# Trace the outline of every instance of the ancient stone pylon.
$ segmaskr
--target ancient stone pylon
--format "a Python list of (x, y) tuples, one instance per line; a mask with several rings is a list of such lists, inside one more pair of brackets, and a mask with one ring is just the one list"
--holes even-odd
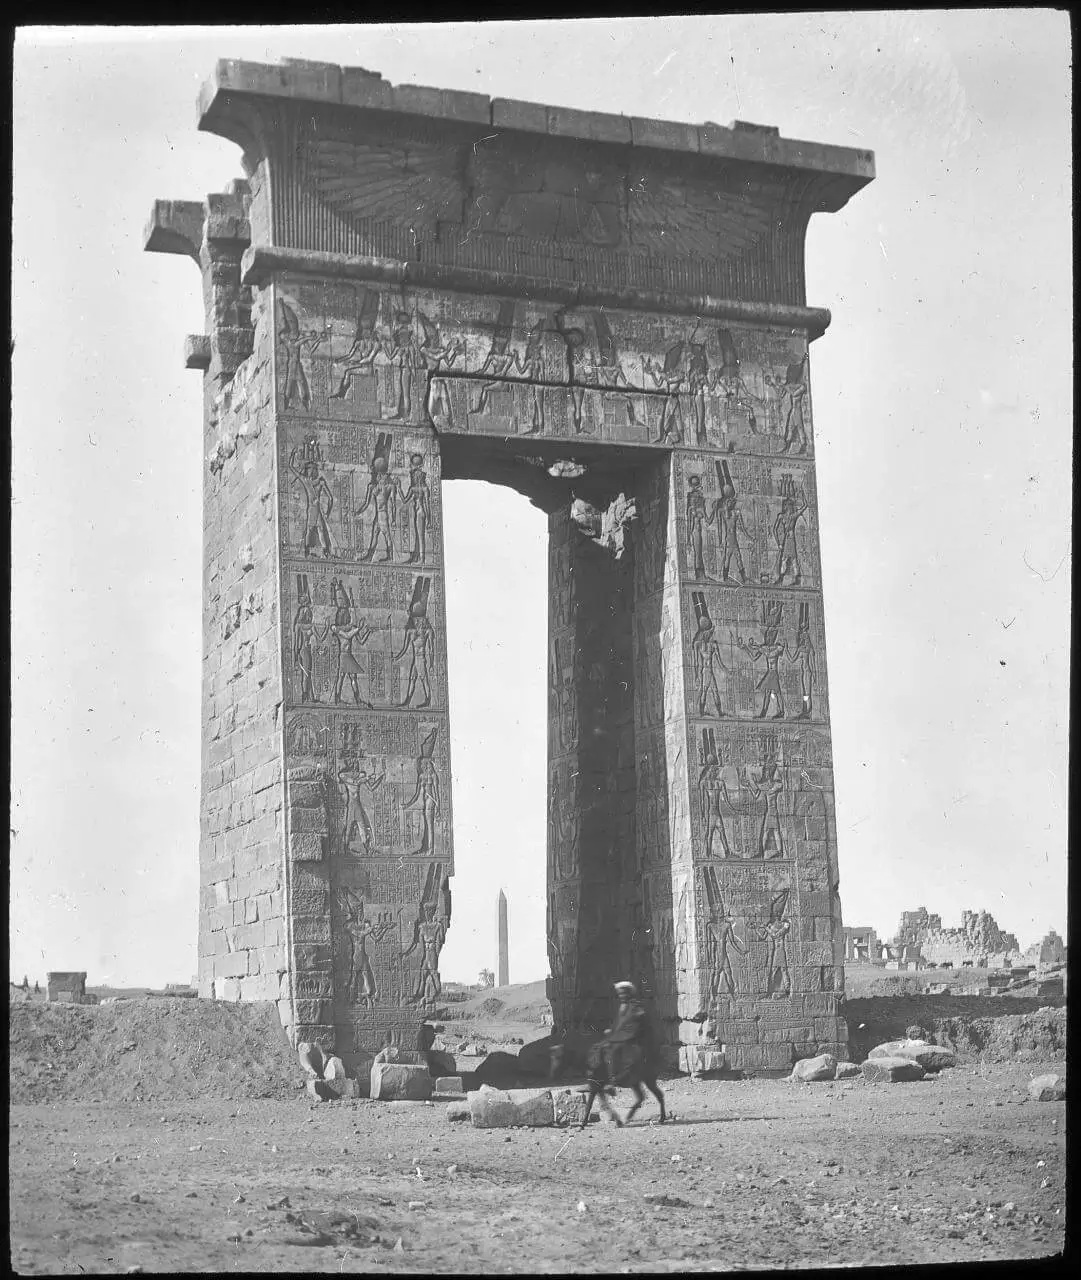
[(797, 1055), (844, 1048), (842, 951), (808, 349), (830, 316), (805, 304), (803, 243), (811, 213), (837, 210), (874, 175), (871, 153), (781, 138), (773, 127), (676, 124), (389, 83), (367, 70), (291, 61), (278, 66), (221, 61), (199, 99), (199, 126), (241, 146), (246, 178), (202, 203), (157, 203), (146, 248), (192, 256), (202, 269), (208, 333), (188, 340), (187, 363), (204, 371), (206, 455), (200, 993), (225, 999), (276, 999), (291, 1033), (362, 1064), (386, 1043), (413, 1045), (417, 1023), (437, 1006), (453, 869), (441, 481), (474, 476), (514, 486), (550, 515), (548, 926), (555, 1026), (597, 1031), (610, 1023), (612, 981), (631, 976), (651, 1003), (672, 1061), (725, 1050), (731, 1066), (785, 1068)]

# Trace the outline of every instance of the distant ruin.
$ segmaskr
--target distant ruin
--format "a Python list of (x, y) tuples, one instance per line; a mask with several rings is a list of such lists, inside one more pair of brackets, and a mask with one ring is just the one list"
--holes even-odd
[(58, 971), (47, 973), (47, 999), (52, 1002), (80, 1004), (98, 1004), (98, 996), (86, 993), (86, 972), (68, 972)]
[(960, 928), (943, 928), (941, 915), (930, 913), (922, 906), (914, 911), (903, 912), (897, 932), (890, 941), (882, 941), (875, 930), (867, 926), (847, 926), (842, 929), (845, 965), (864, 964), (899, 966), (1006, 968), (1026, 964), (1045, 968), (1065, 964), (1066, 945), (1053, 929), (1042, 940), (1022, 952), (1016, 935), (1002, 930), (989, 912), (962, 910)]

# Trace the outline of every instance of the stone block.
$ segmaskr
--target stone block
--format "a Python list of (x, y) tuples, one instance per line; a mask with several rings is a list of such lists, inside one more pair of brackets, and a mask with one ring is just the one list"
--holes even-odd
[(412, 1064), (375, 1062), (371, 1069), (370, 1098), (381, 1100), (426, 1100), (431, 1097), (434, 1083), (426, 1067)]
[(699, 147), (698, 134), (698, 127), (694, 125), (650, 118), (630, 117), (632, 143), (636, 146), (649, 147), (667, 150), (698, 152)]
[(936, 1072), (945, 1068), (953, 1068), (956, 1064), (956, 1055), (952, 1050), (923, 1040), (906, 1039), (901, 1041), (886, 1042), (872, 1048), (868, 1056), (872, 1059), (889, 1058), (904, 1058), (918, 1062), (926, 1072)]
[(1065, 1078), (1055, 1073), (1049, 1073), (1036, 1077), (1030, 1081), (1027, 1089), (1029, 1100), (1043, 1102), (1051, 1102), (1064, 1101), (1066, 1097), (1066, 1082)]
[(884, 1082), (889, 1083), (898, 1082), (917, 1081), (926, 1077), (922, 1067), (912, 1059), (892, 1057), (880, 1057), (866, 1059), (861, 1068), (864, 1078), (870, 1082)]
[(471, 1109), (468, 1101), (452, 1101), (447, 1106), (446, 1112), (448, 1120), (452, 1122), (456, 1122), (467, 1121), (471, 1119)]
[(449, 1075), (439, 1077), (434, 1080), (434, 1092), (437, 1094), (459, 1094), (464, 1093), (463, 1081), (461, 1076)]
[(547, 108), (548, 134), (604, 142), (630, 144), (632, 140), (631, 124), (628, 118), (621, 115), (550, 106)]
[(298, 862), (320, 862), (324, 860), (324, 836), (318, 832), (308, 831), (289, 831), (289, 852), (291, 860)]
[(552, 1126), (555, 1122), (554, 1104), (551, 1090), (501, 1090), (483, 1084), (480, 1089), (470, 1095), (469, 1102), (473, 1126), (477, 1128), (501, 1128), (518, 1126), (539, 1127)]
[(859, 1064), (850, 1062), (838, 1062), (835, 1070), (835, 1074), (834, 1078), (838, 1080), (850, 1079), (861, 1075), (861, 1069)]
[(792, 1071), (791, 1080), (805, 1083), (831, 1080), (835, 1078), (837, 1066), (837, 1060), (831, 1054), (822, 1054), (815, 1057), (797, 1061)]
[(546, 105), (511, 99), (492, 99), (491, 104), (491, 122), (493, 127), (543, 133), (548, 132), (548, 109)]
[(214, 960), (214, 978), (233, 978), (246, 977), (249, 972), (248, 952), (244, 951), (235, 951), (224, 955), (216, 956)]

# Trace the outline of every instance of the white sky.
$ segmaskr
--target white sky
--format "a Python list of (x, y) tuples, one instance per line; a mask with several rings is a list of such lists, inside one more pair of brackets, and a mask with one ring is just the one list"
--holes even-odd
[[(832, 308), (835, 323), (811, 350), (844, 920), (892, 935), (901, 911), (923, 904), (956, 925), (963, 907), (988, 909), (1026, 945), (1052, 927), (1065, 935), (1072, 341), (1068, 17), (1052, 10), (953, 11), (316, 28), (22, 29), (14, 57), (13, 782), (10, 949), (13, 974), (86, 968), (92, 982), (151, 984), (185, 980), (196, 971), (202, 452), (200, 375), (182, 368), (183, 337), (204, 330), (198, 271), (189, 260), (141, 253), (142, 229), (155, 198), (200, 199), (242, 173), (237, 147), (195, 129), (194, 97), (218, 57), (319, 59), (378, 70), (390, 79), (674, 120), (775, 123), (783, 135), (874, 149), (880, 176), (840, 213), (813, 218), (807, 242), (808, 303)], [(445, 978), (467, 980), (495, 960), (495, 899), (501, 885), (509, 896), (512, 981), (544, 976), (546, 520), (514, 492), (458, 482), (446, 489), (456, 860), (453, 919), (441, 965)]]

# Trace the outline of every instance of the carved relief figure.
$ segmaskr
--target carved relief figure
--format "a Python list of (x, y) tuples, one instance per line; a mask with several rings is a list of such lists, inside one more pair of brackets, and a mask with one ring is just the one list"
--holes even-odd
[(816, 652), (810, 635), (810, 602), (800, 603), (798, 627), (794, 647), (790, 649), (786, 646), (786, 655), (790, 664), (796, 666), (800, 673), (801, 699), (801, 710), (793, 719), (800, 720), (810, 719), (812, 710), (812, 694), (817, 672)]
[(704, 529), (709, 520), (706, 497), (701, 488), (701, 475), (691, 475), (687, 477), (686, 518), (689, 556), (692, 561), (692, 571), (694, 579), (701, 580), (707, 576), (704, 561)]
[(567, 327), (565, 309), (559, 309), (553, 316), (553, 325), (565, 344), (568, 376), (568, 391), (570, 398), (572, 419), (576, 435), (583, 432), (583, 414), (585, 390), (589, 382), (591, 363), (584, 330), (578, 326)]
[(756, 718), (764, 718), (771, 703), (775, 703), (777, 708), (772, 719), (784, 718), (785, 706), (778, 668), (779, 661), (784, 652), (784, 644), (777, 641), (778, 634), (782, 620), (783, 609), (781, 604), (776, 602), (770, 605), (763, 605), (762, 625), (763, 629), (763, 641), (759, 643), (752, 639), (743, 640), (739, 635), (736, 639), (737, 646), (745, 652), (756, 662), (761, 658), (765, 660), (766, 670), (756, 686), (762, 693), (762, 702)]
[(577, 696), (572, 672), (564, 672), (561, 660), (559, 642), (558, 638), (553, 638), (552, 646), (551, 690), (555, 702), (559, 744), (562, 751), (570, 750), (577, 744), (578, 736)]
[(795, 497), (787, 496), (783, 498), (780, 512), (774, 524), (773, 534), (779, 550), (775, 567), (774, 585), (781, 585), (785, 576), (791, 572), (793, 585), (800, 585), (802, 573), (796, 536), (796, 524), (809, 507), (801, 487)]
[(698, 445), (707, 444), (705, 395), (709, 380), (709, 366), (705, 344), (689, 341), (687, 345), (686, 376), (687, 389), (690, 398), (695, 428), (695, 440)]
[(373, 794), (385, 779), (385, 773), (364, 767), (363, 761), (358, 758), (350, 767), (339, 770), (337, 777), (346, 799), (342, 830), (342, 849), (346, 854), (370, 856), (375, 852), (374, 830), (369, 816), (360, 797), (362, 788)]
[(721, 805), (722, 799), (729, 807), (734, 807), (722, 773), (723, 763), (713, 728), (702, 729), (699, 753), (699, 770), (698, 784), (701, 820), (705, 831), (705, 850), (707, 858), (713, 858), (715, 843), (719, 841), (722, 859), (733, 856), (728, 840)]
[(393, 372), (395, 402), (395, 412), (389, 416), (393, 420), (407, 420), (411, 417), (413, 382), (416, 372), (425, 365), (415, 331), (412, 318), (407, 311), (402, 310), (396, 313), (389, 340), (383, 342), (383, 349)]
[(334, 691), (334, 703), (340, 703), (346, 678), (350, 684), (356, 704), (371, 709), (371, 703), (362, 698), (360, 692), (360, 679), (364, 672), (354, 651), (354, 644), (364, 645), (372, 634), (371, 627), (356, 618), (356, 607), (352, 595), (342, 580), (331, 579), (330, 591), (335, 608), (333, 621), (328, 623), (321, 634), (316, 630), (316, 638), (322, 643), (332, 636), (336, 650), (336, 673)]
[(791, 922), (784, 918), (789, 892), (786, 888), (771, 901), (769, 921), (764, 925), (752, 925), (759, 938), (768, 942), (766, 965), (766, 995), (775, 998), (782, 998), (791, 994), (791, 981), (787, 950), (787, 936), (791, 929)]
[(435, 902), (427, 901), (421, 904), (419, 919), (415, 922), (413, 942), (403, 954), (403, 959), (421, 947), (420, 969), (409, 1002), (431, 1004), (439, 997), (442, 988), (438, 967), (439, 955), (446, 936), (446, 924), (444, 920), (435, 916)]
[(351, 388), (353, 381), (360, 373), (372, 371), (376, 357), (381, 353), (382, 347), (375, 330), (380, 303), (379, 292), (361, 286), (358, 290), (357, 316), (353, 340), (349, 350), (341, 360), (333, 363), (341, 365), (341, 374), (337, 389), (329, 394), (329, 399), (343, 399)]
[(662, 403), (661, 419), (656, 443), (677, 445), (683, 442), (683, 414), (679, 394), (684, 386), (684, 341), (678, 341), (666, 353), (663, 368), (659, 368), (651, 359), (645, 358), (644, 367), (655, 384), (667, 393)]
[(733, 977), (729, 952), (730, 946), (742, 955), (746, 955), (748, 949), (735, 932), (733, 920), (725, 910), (714, 868), (708, 867), (702, 872), (709, 913), (705, 922), (706, 958), (710, 979), (708, 998), (712, 1004), (724, 994), (734, 998), (739, 994)]
[(307, 574), (297, 574), (297, 603), (293, 621), (293, 658), (294, 670), (298, 678), (299, 690), (297, 697), (299, 702), (312, 702), (317, 701), (313, 677), (313, 639), (317, 636)]
[(568, 806), (561, 790), (558, 771), (552, 771), (548, 797), (548, 830), (557, 880), (572, 879), (578, 875), (578, 852), (579, 818), (574, 806)]
[(405, 694), (398, 706), (405, 707), (410, 706), (419, 682), (422, 697), (417, 706), (424, 709), (431, 703), (431, 676), (435, 663), (435, 633), (433, 625), (426, 615), (431, 584), (431, 578), (422, 577), (415, 580), (413, 594), (401, 649), (394, 656), (394, 662), (400, 661), (408, 652), (409, 664)]
[(396, 513), (396, 501), (400, 491), (398, 481), (389, 474), (389, 460), (393, 439), (388, 433), (379, 432), (370, 468), (370, 478), (364, 501), (357, 514), (362, 515), (371, 507), (375, 507), (368, 550), (359, 558), (363, 561), (371, 561), (377, 546), (382, 545), (385, 553), (380, 557), (380, 562), (390, 562), (393, 557), (392, 526)]
[(422, 833), (420, 845), (413, 853), (419, 855), (434, 855), (436, 851), (437, 818), (440, 808), (440, 783), (433, 756), (439, 726), (431, 730), (420, 746), (420, 754), (415, 762), (416, 784), (414, 793), (406, 803), (407, 808), (419, 806), (422, 816)]
[[(423, 335), (419, 349), (424, 366), (431, 374), (436, 375), (452, 370), (464, 347), (464, 341), (458, 336), (450, 344), (443, 340), (435, 323), (418, 310), (417, 317)], [(452, 408), (446, 385), (437, 375), (430, 379), (431, 393), (429, 412), (433, 419), (449, 425), (452, 420)]]
[(344, 924), (341, 936), (345, 946), (348, 976), (346, 986), (348, 1000), (366, 1009), (373, 1009), (378, 998), (376, 982), (367, 951), (367, 942), (380, 943), (397, 927), (396, 919), (387, 914), (374, 923), (365, 919), (365, 905), (362, 899), (346, 886), (337, 889), (337, 897)]
[(470, 409), (470, 413), (478, 414), (487, 412), (490, 392), (499, 389), (516, 364), (516, 355), (510, 348), (514, 319), (515, 306), (514, 301), (505, 299), (500, 302), (491, 345), (478, 374), (483, 379), (487, 374), (489, 379), (481, 383), (477, 404)]
[(283, 407), (287, 410), (291, 408), (295, 399), (307, 410), (311, 404), (311, 388), (304, 361), (324, 339), (325, 334), (318, 330), (302, 330), (296, 311), (282, 298), (278, 298), (280, 322), (278, 340), (283, 354), (284, 374)]
[(780, 413), (783, 417), (783, 429), (784, 452), (802, 454), (806, 452), (807, 438), (804, 417), (804, 402), (807, 390), (805, 379), (806, 355), (801, 361), (787, 365), (784, 381), (778, 379), (768, 372), (764, 373), (764, 381), (777, 395)]
[[(304, 557), (311, 557), (318, 549), (325, 560), (333, 555), (333, 541), (328, 522), (334, 503), (333, 495), (325, 479), (320, 473), (318, 444), (312, 439), (301, 450), (295, 449), (290, 454), (289, 468), (300, 487), (305, 503), (303, 541)], [(300, 467), (297, 466), (297, 454), (300, 453)]]
[(717, 717), (724, 717), (726, 713), (722, 706), (717, 676), (717, 669), (727, 674), (729, 670), (722, 660), (720, 646), (716, 638), (716, 628), (710, 616), (704, 594), (700, 592), (693, 592), (692, 596), (697, 626), (697, 630), (691, 642), (694, 675), (698, 694), (698, 715), (703, 716), (710, 714), (708, 708), (711, 701)]
[(709, 517), (709, 523), (717, 526), (719, 542), (722, 580), (727, 582), (733, 556), (741, 585), (746, 583), (745, 569), (739, 542), (740, 533), (754, 541), (752, 536), (746, 528), (737, 504), (735, 487), (726, 460), (716, 464), (717, 475), (720, 488), (720, 497), (716, 499)]
[(431, 498), (427, 475), (423, 467), (424, 457), (421, 453), (412, 453), (410, 457), (410, 477), (409, 488), (402, 497), (403, 508), (409, 508), (413, 541), (412, 551), (405, 562), (409, 564), (424, 564), (427, 556), (426, 536), (431, 514)]
[(784, 792), (784, 781), (779, 775), (776, 760), (767, 757), (758, 769), (758, 779), (749, 768), (747, 775), (748, 785), (753, 795), (762, 805), (762, 817), (759, 832), (758, 855), (766, 860), (786, 857), (786, 849), (779, 811), (779, 798)]
[(542, 385), (545, 375), (543, 355), (543, 335), (546, 330), (546, 324), (541, 319), (532, 327), (527, 336), (524, 355), (520, 359), (515, 352), (515, 362), (520, 374), (529, 381), (531, 397), (531, 424), (523, 434), (533, 434), (545, 431), (545, 410)]

